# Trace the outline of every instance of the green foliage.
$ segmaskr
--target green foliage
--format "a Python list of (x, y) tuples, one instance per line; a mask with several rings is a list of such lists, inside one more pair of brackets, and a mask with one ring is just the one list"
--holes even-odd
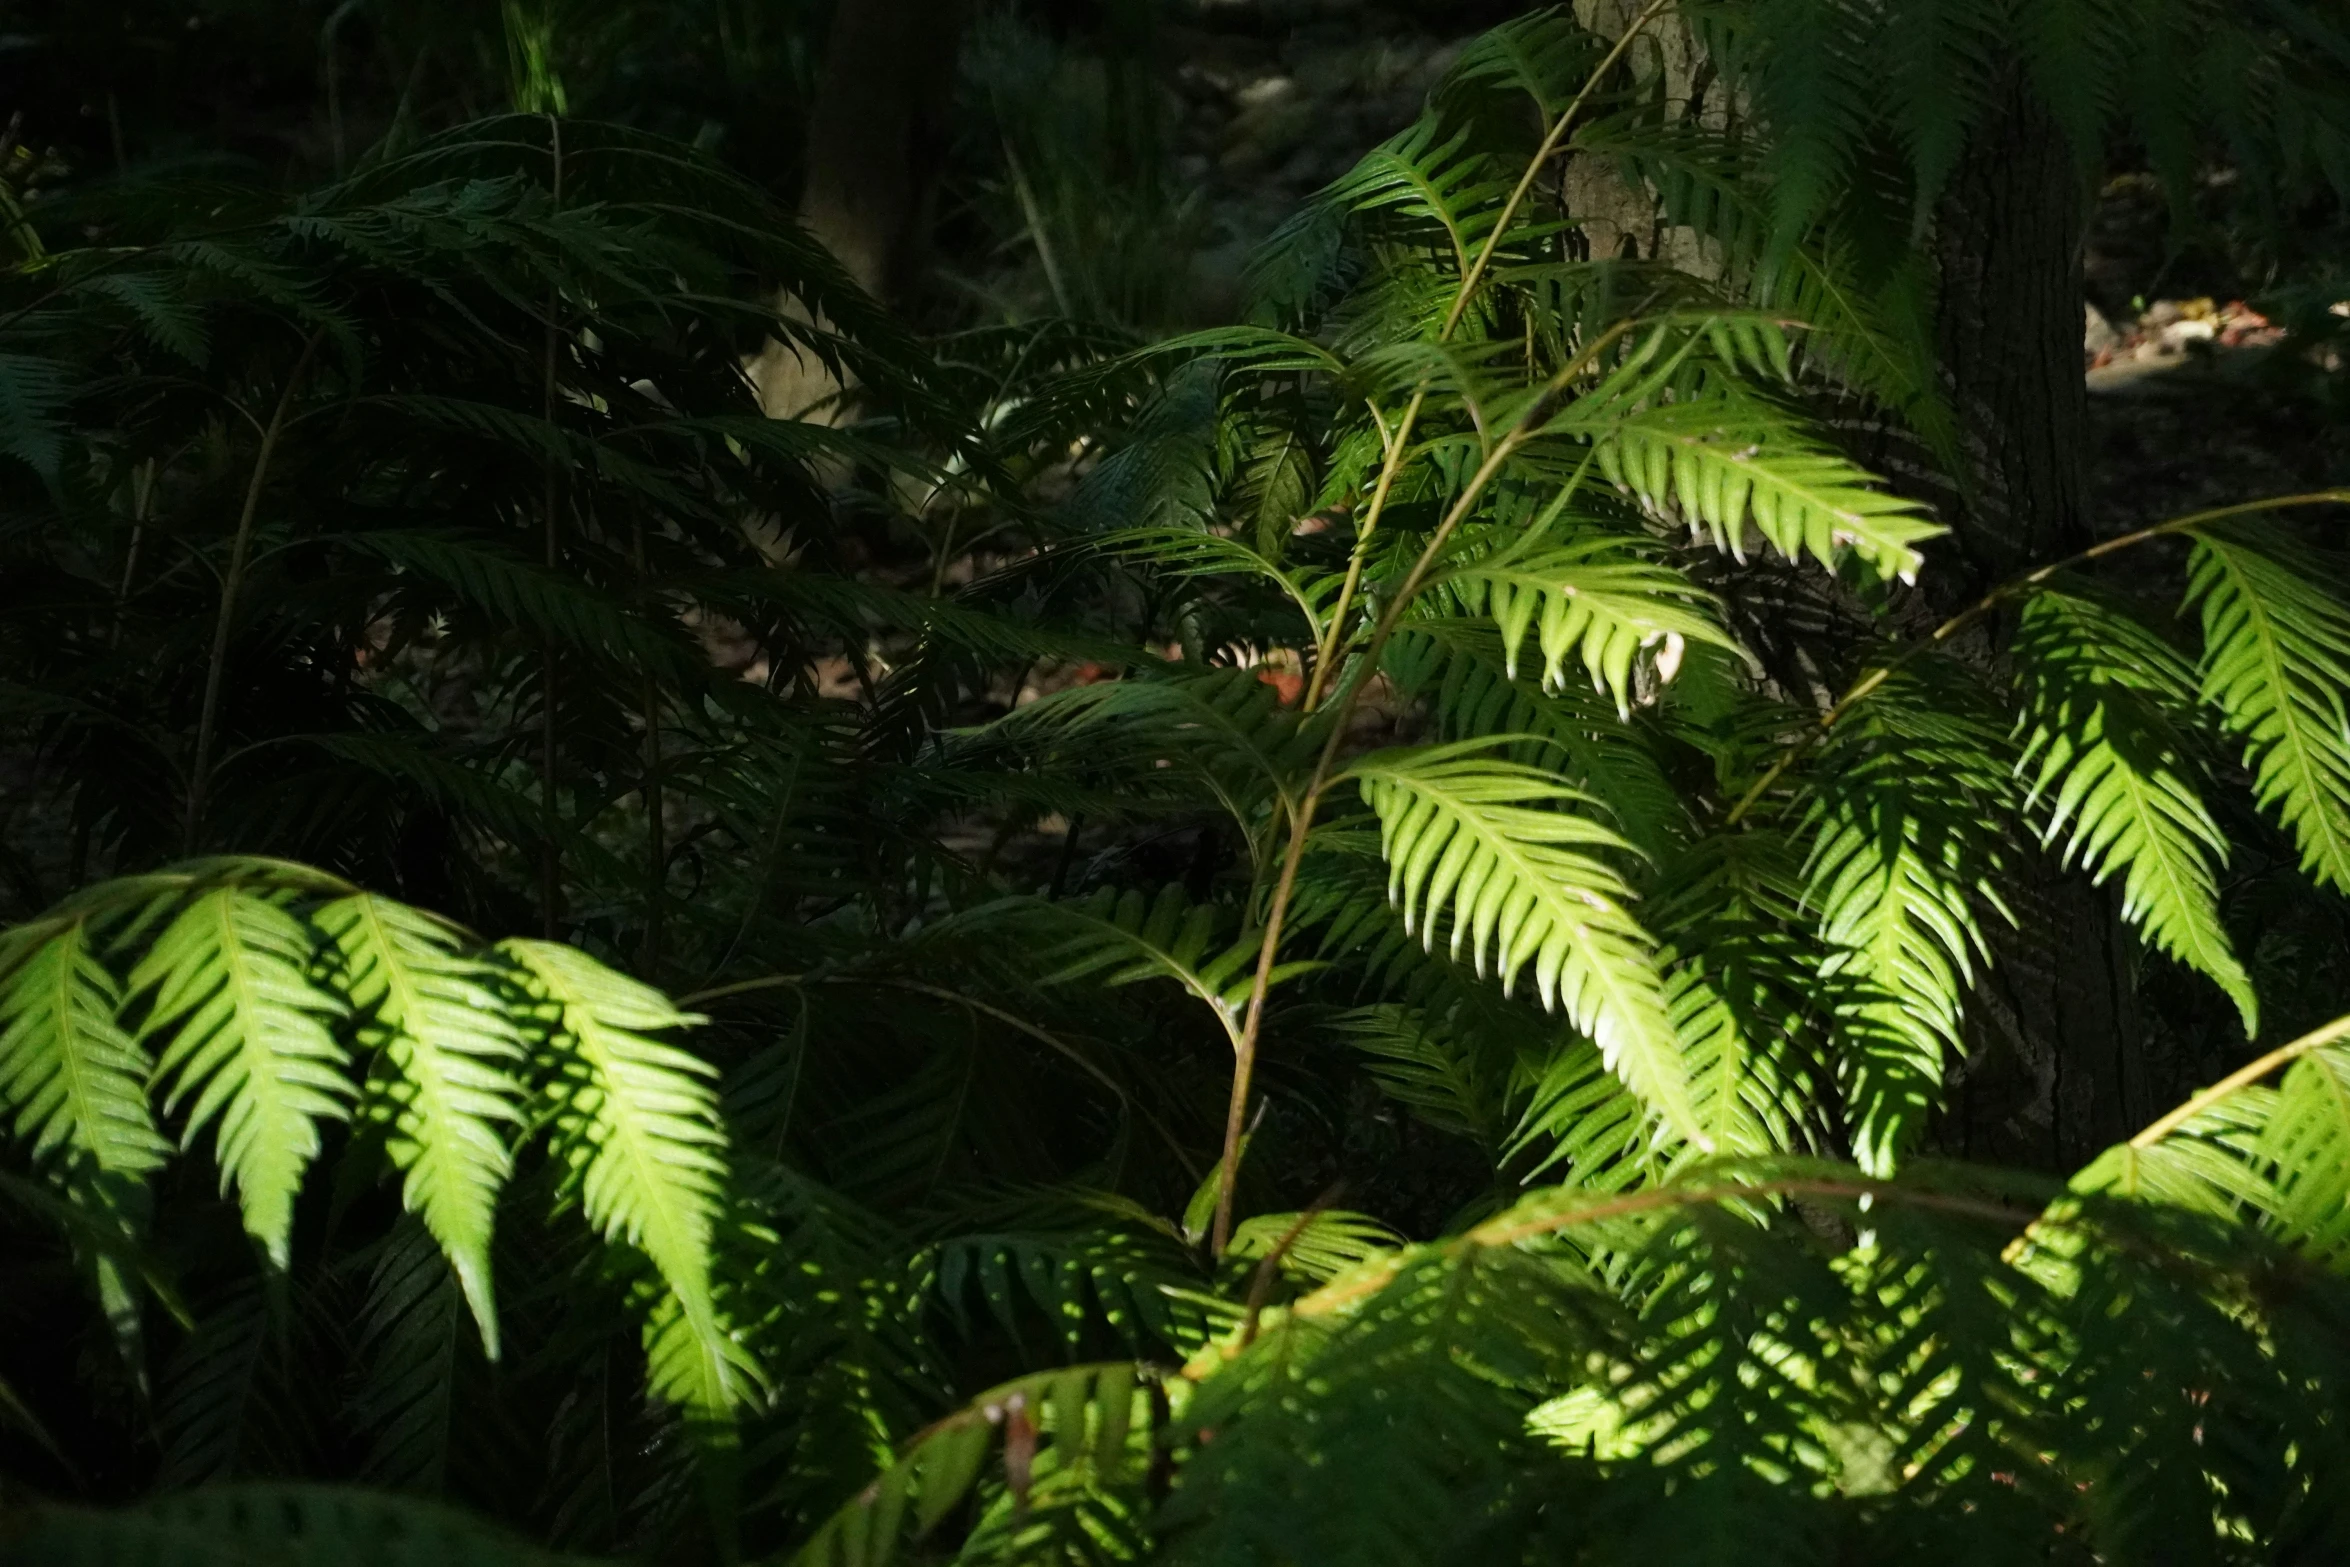
[[(2258, 1561), (2341, 1556), (2350, 1069), (2337, 1023), (2269, 1052), (2063, 1181), (1954, 1170), (1943, 1116), (1999, 1019), (2000, 924), (2038, 876), (2108, 883), (2149, 954), (2219, 988), (2247, 1030), (2340, 998), (2277, 983), (2234, 874), (2290, 883), (2297, 912), (2350, 888), (2350, 593), (2286, 507), (2178, 520), (2035, 569), (1940, 624), (1943, 528), (1851, 449), (1879, 426), (1955, 463), (1914, 237), (1997, 94), (2103, 58), (2227, 125), (2308, 121), (2260, 27), (2181, 3), (2132, 34), (2109, 6), (1730, 1), (1670, 8), (1723, 84), (1668, 103), (1658, 44), (1535, 13), (1467, 48), (1424, 112), (1277, 234), (1255, 267), (1257, 323), (1149, 343), (1058, 321), (915, 344), (770, 202), (699, 155), (631, 131), (536, 115), (388, 145), (329, 188), (286, 199), (175, 186), (50, 206), (0, 289), (0, 572), (0, 759), (36, 780), (0, 856), (0, 1077), (12, 1312), (39, 1327), (0, 1359), (9, 1560), (547, 1560), (546, 1548), (679, 1561)], [(1008, 170), (1036, 246), (1091, 235), (1084, 315), (1139, 319), (1118, 220), (1071, 206), (1085, 170), (1040, 168), (1051, 211)], [(1590, 252), (1575, 160), (1650, 195), (1692, 269)], [(764, 419), (741, 368), (770, 338), (843, 388), (822, 421)], [(513, 9), (519, 79), (557, 104), (559, 11)], [(2171, 54), (2191, 11), (2263, 105)], [(1046, 105), (1002, 101), (998, 128), (1027, 147)], [(2085, 140), (2123, 104), (2060, 105)], [(2241, 1045), (2174, 1027), (2219, 1072)]]
[[(719, 1132), (705, 1064), (648, 1036), (698, 1021), (572, 948), (520, 940), (495, 948), (433, 916), (299, 867), (226, 857), (96, 886), (9, 936), (6, 1110), (40, 1153), (70, 1200), (121, 1213), (121, 1186), (165, 1165), (159, 1125), (190, 1149), (209, 1131), (214, 1168), (272, 1273), (294, 1263), (296, 1206), (332, 1123), (358, 1118), (380, 1131), (341, 1150), (341, 1182), (398, 1174), (402, 1207), (420, 1218), (461, 1285), (492, 1359), (500, 1341), (490, 1270), (497, 1207), (516, 1170), (504, 1127), (547, 1138), (550, 1155), (576, 1178), (583, 1213), (611, 1244), (643, 1252), (669, 1293), (650, 1309), (655, 1391), (718, 1416), (741, 1401), (746, 1358), (720, 1322), (710, 1283)], [(692, 1353), (678, 1347), (668, 1316), (683, 1317)], [(536, 1058), (529, 1093), (514, 1070), (526, 1055)]]

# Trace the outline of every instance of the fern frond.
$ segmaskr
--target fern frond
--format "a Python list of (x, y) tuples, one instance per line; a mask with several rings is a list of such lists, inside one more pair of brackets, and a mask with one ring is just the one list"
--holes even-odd
[(756, 1372), (720, 1318), (711, 1284), (711, 1238), (726, 1168), (710, 1066), (650, 1036), (699, 1021), (677, 1010), (665, 997), (565, 945), (511, 938), (496, 949), (515, 964), (527, 986), (555, 1009), (545, 1044), (545, 1095), (553, 1102), (552, 1146), (590, 1223), (609, 1239), (635, 1246), (653, 1265), (667, 1291), (646, 1330), (659, 1394), (706, 1415), (722, 1415), (745, 1396)]
[(147, 1096), (152, 1064), (118, 1019), (125, 1001), (120, 983), (92, 951), (85, 921), (72, 919), (21, 926), (0, 940), (0, 1104), (36, 1161), (139, 1179), (161, 1166), (168, 1150), (155, 1125)]
[(457, 1363), (465, 1311), (463, 1290), (443, 1251), (421, 1222), (411, 1217), (385, 1238), (370, 1273), (357, 1345), (366, 1367), (353, 1399), (352, 1414), (369, 1438), (361, 1473), (370, 1483), (432, 1494), (444, 1486), (461, 1395)]
[(1698, 641), (1741, 653), (1738, 643), (1706, 612), (1707, 598), (1686, 576), (1670, 567), (1631, 557), (1614, 541), (1599, 539), (1542, 547), (1504, 549), (1450, 568), (1436, 581), (1452, 588), (1468, 612), (1490, 614), (1501, 631), (1507, 677), (1516, 678), (1520, 648), (1529, 629), (1537, 630), (1545, 688), (1558, 688), (1569, 653), (1578, 656), (1595, 688), (1613, 699), (1620, 716), (1628, 716), (1633, 695), (1633, 664), (1640, 652), (1662, 645), (1657, 656), (1664, 671), (1677, 666), (1683, 645)]
[[(1050, 966), (1043, 982), (1058, 985), (1089, 978), (1112, 988), (1158, 978), (1171, 979), (1210, 1008), (1228, 1035), (1236, 1039), (1241, 1013), (1253, 983), (1259, 941), (1255, 933), (1245, 931), (1228, 941), (1223, 937), (1228, 911), (1213, 905), (1191, 903), (1180, 886), (1168, 886), (1154, 898), (1108, 887), (1080, 901), (1017, 900), (973, 911), (979, 919), (1013, 918), (1059, 937), (1038, 952), (1041, 961)], [(1312, 970), (1319, 964), (1296, 962), (1276, 965), (1275, 982)]]
[(1963, 994), (1977, 960), (1988, 956), (1974, 908), (1978, 899), (1997, 907), (1996, 878), (2005, 861), (1995, 826), (2008, 815), (2007, 774), (1998, 733), (1966, 710), (1963, 694), (1921, 683), (1915, 670), (1880, 687), (1821, 760), (1807, 865), (1807, 901), (1831, 950), (1821, 976), (1849, 988), (1834, 1000), (1842, 1039), (1847, 1112), (1856, 1160), (1874, 1174), (1891, 1170), (1937, 1101), (1946, 1059), (1958, 1048)]
[(1589, 803), (1536, 769), (1490, 758), (1490, 740), (1374, 752), (1348, 768), (1380, 822), (1392, 897), (1401, 904), (1407, 924), (1430, 946), (1449, 911), (1453, 955), (1467, 946), (1480, 975), (1490, 969), (1507, 990), (1530, 963), (1545, 1007), (1557, 1006), (1599, 1044), (1610, 1066), (1677, 1135), (1703, 1146), (1708, 1140), (1695, 1118), (1651, 943), (1625, 906), (1630, 889), (1599, 854), (1628, 847), (1617, 834), (1564, 809)]
[(161, 934), (130, 977), (132, 994), (154, 993), (141, 1036), (168, 1036), (157, 1055), (156, 1078), (165, 1088), (167, 1113), (186, 1105), (185, 1137), (190, 1140), (216, 1121), (215, 1149), (224, 1188), (236, 1186), (246, 1228), (277, 1268), (288, 1266), (294, 1197), (321, 1144), (319, 1122), (348, 1118), (353, 1089), (346, 1074), (348, 1058), (329, 1030), (348, 1008), (310, 978), (314, 943), (297, 919), (271, 899), (231, 886), (203, 893)]
[(1692, 531), (1709, 532), (1716, 544), (1742, 559), (1749, 524), (1790, 561), (1807, 553), (1833, 570), (1848, 553), (1866, 562), (1884, 577), (1913, 582), (1922, 560), (1918, 546), (1946, 531), (1922, 516), (1916, 503), (1887, 493), (1863, 470), (1744, 399), (1719, 397), (1661, 404), (1632, 412), (1593, 429), (1598, 462), (1605, 475), (1657, 512), (1675, 506)]
[(1279, 1256), (1276, 1266), (1291, 1279), (1321, 1283), (1396, 1249), (1403, 1241), (1395, 1231), (1369, 1215), (1340, 1210), (1320, 1210), (1309, 1214), (1279, 1213), (1255, 1215), (1235, 1227), (1225, 1255), (1248, 1260)]
[(794, 1567), (889, 1567), (969, 1499), (998, 1453), (1008, 1502), (1023, 1509), (1058, 1475), (1091, 1487), (1116, 1485), (1135, 1478), (1155, 1435), (1146, 1373), (1129, 1361), (1077, 1366), (1012, 1381), (990, 1390), (923, 1432), (882, 1476), (838, 1512), (790, 1559)]
[(2247, 528), (2212, 527), (2196, 530), (2187, 602), (2201, 611), (2203, 696), (2219, 710), (2225, 728), (2240, 738), (2259, 804), (2275, 813), (2295, 837), (2305, 870), (2317, 881), (2350, 893), (2350, 698), (2350, 608), (2331, 587), (2334, 578), (2325, 561)]
[(2065, 839), (2065, 861), (2085, 863), (2099, 884), (2124, 871), (2123, 912), (2159, 950), (2207, 975), (2236, 1002), (2248, 1036), (2257, 1033), (2258, 999), (2220, 921), (2216, 877), (2228, 842), (2198, 794), (2158, 700), (2184, 706), (2192, 701), (2192, 674), (2177, 654), (2129, 616), (2088, 598), (2045, 589), (2025, 605), (2015, 644), (2025, 699), (2025, 743), (2016, 765), (2032, 778), (2027, 807), (2045, 797), (2049, 805), (2043, 843)]
[(339, 987), (359, 1015), (361, 1044), (379, 1056), (362, 1112), (385, 1121), (387, 1152), (404, 1177), (403, 1199), (447, 1254), (479, 1326), (488, 1355), (497, 1358), (499, 1340), (489, 1259), (496, 1200), (512, 1166), (501, 1125), (519, 1121), (520, 1086), (511, 1069), (526, 1053), (496, 969), (471, 955), (467, 937), (435, 918), (389, 900), (362, 893), (326, 904), (312, 920), (340, 954)]

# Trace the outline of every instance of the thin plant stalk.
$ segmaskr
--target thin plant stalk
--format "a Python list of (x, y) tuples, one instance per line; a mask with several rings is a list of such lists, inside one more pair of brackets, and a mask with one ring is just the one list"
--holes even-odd
[[(557, 699), (558, 650), (551, 636), (542, 642), (540, 767), (544, 840), (540, 857), (542, 934), (549, 940), (557, 939), (560, 913), (561, 871)], [(543, 562), (551, 573), (561, 570), (560, 471), (552, 449), (543, 461)], [(544, 331), (543, 372), (543, 418), (552, 431), (556, 418), (559, 290), (550, 288)], [(563, 158), (559, 118), (549, 113), (552, 200), (559, 211), (562, 194)]]
[(199, 840), (217, 737), (219, 710), (229, 645), (264, 484), (294, 400), (325, 333), (323, 327), (309, 337), (288, 376), (261, 439), (243, 502), (223, 583), (207, 667), (196, 741), (189, 772), (182, 840), (182, 854), (193, 854)]
[[(1513, 430), (1496, 444), (1454, 503), (1396, 594), (1389, 600), (1330, 717), (1327, 741), (1292, 819), (1290, 836), (1261, 935), (1249, 1000), (1235, 1050), (1211, 1241), (1212, 1252), (1220, 1256), (1229, 1243), (1249, 1093), (1272, 974), (1315, 812), (1332, 778), (1351, 718), (1384, 646), (1451, 536), (1508, 458), (1546, 423), (1564, 386), (1629, 326), (1627, 322), (1593, 342), (1559, 375)], [(1456, 330), (1520, 208), (1590, 98), (1644, 30), (1669, 8), (1673, 0), (1653, 0), (1628, 25), (1546, 132), (1476, 256), (1469, 263), (1441, 329), (1439, 342)], [(1407, 452), (1412, 429), (1425, 402), (1424, 384), (1414, 395), (1391, 438), (1373, 499), (1363, 520), (1340, 598), (1334, 608), (1304, 705), (1311, 711), (1326, 689), (1345, 639), (1344, 621), (1375, 529)]]

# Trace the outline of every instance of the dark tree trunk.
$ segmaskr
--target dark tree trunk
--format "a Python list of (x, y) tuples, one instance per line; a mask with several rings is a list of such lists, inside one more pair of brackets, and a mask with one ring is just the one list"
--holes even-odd
[[(2023, 569), (2076, 552), (2093, 541), (2087, 463), (2087, 406), (2082, 362), (2084, 238), (2088, 198), (2073, 152), (2048, 112), (2020, 88), (1976, 132), (1937, 214), (1935, 249), (1942, 283), (1938, 347), (1968, 450), (1955, 507), (1957, 570), (1946, 574), (1954, 604)], [(1990, 927), (1996, 963), (1975, 989), (1966, 1062), (1955, 1081), (1942, 1140), (1953, 1154), (2065, 1170), (2135, 1130), (2154, 1114), (2134, 993), (2135, 948), (2111, 896), (2043, 860), (2012, 886), (2016, 928)]]
[(868, 292), (885, 299), (904, 290), (927, 248), (928, 221), (936, 175), (942, 161), (965, 0), (839, 0), (823, 70), (811, 112), (801, 216)]
[[(884, 300), (901, 296), (915, 278), (927, 253), (933, 196), (946, 149), (946, 127), (967, 0), (839, 0), (808, 126), (806, 172), (799, 210), (803, 222), (834, 254), (864, 291)], [(840, 389), (823, 367), (771, 343), (751, 369), (764, 408), (773, 417), (831, 417), (822, 407)]]

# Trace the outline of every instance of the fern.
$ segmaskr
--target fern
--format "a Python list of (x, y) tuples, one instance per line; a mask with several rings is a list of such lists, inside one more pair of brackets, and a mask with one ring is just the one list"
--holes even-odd
[(2275, 811), (2294, 835), (2306, 871), (2321, 883), (2350, 892), (2350, 727), (2341, 692), (2350, 682), (2350, 612), (2328, 588), (2329, 575), (2315, 559), (2277, 544), (2256, 545), (2247, 534), (2214, 528), (2197, 531), (2188, 600), (2201, 611), (2203, 630), (2203, 693), (2243, 744), (2260, 804)]
[(2085, 598), (2043, 590), (2025, 608), (2015, 648), (2025, 671), (2027, 737), (2017, 765), (2032, 777), (2031, 799), (2048, 798), (2043, 841), (2066, 840), (2066, 861), (2085, 860), (2101, 881), (2125, 870), (2123, 911), (2158, 949), (2206, 974), (2236, 1002), (2248, 1036), (2257, 1033), (2258, 1009), (2251, 982), (2220, 921), (2215, 871), (2227, 842), (2196, 790), (2162, 707), (2190, 704), (2192, 673), (2172, 650), (2128, 617)]
[(1597, 1041), (1610, 1064), (1670, 1128), (1702, 1145), (1649, 940), (1624, 906), (1629, 888), (1595, 852), (1624, 847), (1616, 833), (1560, 809), (1581, 799), (1535, 769), (1482, 757), (1486, 741), (1445, 746), (1373, 753), (1348, 769), (1380, 822), (1392, 896), (1401, 904), (1406, 924), (1430, 946), (1449, 913), (1453, 955), (1466, 946), (1480, 974), (1492, 970), (1507, 990), (1530, 963), (1544, 1006), (1558, 1006)]
[(340, 986), (362, 1019), (362, 1038), (380, 1057), (362, 1113), (386, 1122), (388, 1153), (405, 1177), (404, 1200), (442, 1247), (462, 1287), (493, 1359), (499, 1344), (489, 1259), (496, 1198), (512, 1167), (502, 1128), (519, 1120), (520, 1087), (511, 1071), (526, 1049), (496, 990), (503, 976), (466, 952), (462, 935), (428, 916), (383, 898), (360, 894), (327, 904), (313, 917), (320, 931), (340, 951)]
[(1973, 713), (1934, 711), (1938, 692), (1905, 676), (1874, 696), (1824, 760), (1810, 827), (1806, 896), (1829, 951), (1820, 973), (1846, 987), (1838, 1006), (1840, 1069), (1856, 1158), (1876, 1174), (1892, 1170), (1935, 1106), (1947, 1061), (1958, 1049), (1965, 987), (1987, 950), (1976, 912), (1978, 901), (1997, 907), (1997, 877), (2004, 860), (1996, 826), (2007, 783), (1996, 740)]
[(1718, 546), (1743, 559), (1749, 524), (1790, 560), (1805, 553), (1833, 569), (1849, 552), (1886, 577), (1914, 582), (1921, 564), (1920, 546), (1944, 530), (1921, 517), (1915, 504), (1874, 489), (1863, 471), (1762, 415), (1760, 409), (1730, 401), (1668, 404), (1632, 413), (1602, 431), (1596, 450), (1603, 473), (1653, 508), (1675, 507), (1691, 529), (1709, 532)]
[(499, 948), (520, 967), (530, 988), (553, 1008), (552, 1050), (543, 1070), (554, 1106), (553, 1142), (588, 1220), (609, 1238), (642, 1249), (666, 1290), (646, 1331), (655, 1386), (662, 1395), (705, 1414), (721, 1415), (744, 1397), (755, 1373), (747, 1356), (720, 1318), (710, 1276), (712, 1228), (725, 1172), (723, 1134), (706, 1064), (649, 1036), (696, 1021), (659, 994), (557, 944), (515, 939)]
[(349, 1061), (329, 1027), (348, 1012), (344, 1003), (311, 979), (312, 948), (298, 920), (274, 902), (232, 886), (203, 893), (160, 935), (129, 981), (132, 992), (153, 994), (142, 1032), (149, 1039), (167, 1035), (157, 1053), (156, 1078), (166, 1086), (166, 1113), (186, 1105), (185, 1135), (189, 1140), (216, 1123), (215, 1148), (224, 1186), (236, 1185), (246, 1228), (278, 1269), (289, 1264), (294, 1201), (306, 1171), (321, 1149), (320, 1122), (348, 1119), (353, 1090), (343, 1072)]
[(1613, 698), (1620, 715), (1627, 715), (1633, 694), (1633, 662), (1641, 651), (1661, 644), (1657, 664), (1667, 679), (1687, 643), (1707, 643), (1737, 652), (1737, 643), (1702, 608), (1695, 587), (1672, 569), (1627, 557), (1608, 540), (1506, 549), (1453, 568), (1439, 581), (1453, 585), (1467, 611), (1489, 613), (1500, 629), (1508, 678), (1516, 678), (1519, 651), (1529, 629), (1537, 629), (1545, 687), (1559, 686), (1567, 656), (1578, 656), (1595, 688)]
[(120, 983), (92, 951), (86, 922), (74, 919), (57, 925), (37, 924), (10, 931), (0, 957), (0, 1103), (13, 1112), (16, 1132), (36, 1162), (56, 1162), (105, 1176), (139, 1179), (163, 1165), (168, 1149), (156, 1129), (146, 1093), (152, 1065), (135, 1040), (117, 1021), (125, 1005)]

